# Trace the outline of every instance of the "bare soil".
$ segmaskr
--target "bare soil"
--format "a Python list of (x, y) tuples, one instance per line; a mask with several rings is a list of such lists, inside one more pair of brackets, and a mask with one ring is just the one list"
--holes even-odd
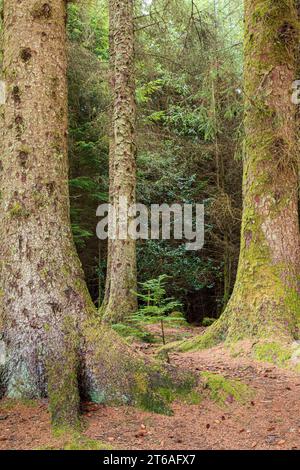
[[(216, 404), (208, 395), (197, 405), (190, 405), (179, 402), (173, 403), (174, 416), (164, 416), (124, 406), (117, 407), (101, 406), (89, 403), (83, 405), (86, 428), (85, 435), (91, 439), (98, 440), (116, 449), (144, 450), (239, 449), (271, 449), (275, 450), (300, 449), (300, 375), (288, 370), (280, 369), (273, 365), (254, 361), (249, 357), (231, 357), (228, 350), (221, 347), (199, 352), (171, 355), (171, 361), (181, 367), (195, 372), (208, 371), (220, 374), (227, 378), (238, 379), (250, 386), (255, 392), (255, 397), (244, 404), (231, 400), (225, 405)], [(0, 403), (0, 449), (58, 449), (63, 447), (63, 440), (52, 436), (46, 401), (30, 403), (12, 403), (2, 399)], [(148, 354), (152, 354), (154, 347), (140, 344), (138, 348)], [(169, 337), (179, 333), (171, 329), (167, 331)], [(195, 334), (195, 330), (189, 330), (185, 328), (182, 333)]]

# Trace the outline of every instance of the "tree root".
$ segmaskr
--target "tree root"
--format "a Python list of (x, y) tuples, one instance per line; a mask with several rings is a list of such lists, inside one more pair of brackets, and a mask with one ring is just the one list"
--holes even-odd
[[(68, 342), (67, 354), (63, 361), (55, 361), (56, 366), (52, 367), (49, 379), (49, 398), (52, 421), (55, 427), (63, 428), (78, 427), (79, 417), (78, 409), (79, 398), (92, 401), (96, 403), (132, 405), (153, 412), (171, 415), (172, 411), (170, 404), (177, 396), (187, 395), (197, 386), (197, 379), (192, 373), (184, 371), (164, 363), (145, 358), (132, 350), (115, 332), (95, 319), (87, 321), (83, 327), (83, 332), (79, 363), (75, 358), (74, 351)], [(78, 374), (76, 374), (76, 366), (78, 362)]]

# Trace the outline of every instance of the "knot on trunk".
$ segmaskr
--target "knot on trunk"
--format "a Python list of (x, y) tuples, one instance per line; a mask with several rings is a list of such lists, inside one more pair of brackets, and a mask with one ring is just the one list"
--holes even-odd
[(35, 19), (40, 19), (44, 18), (47, 19), (51, 17), (52, 15), (52, 8), (50, 3), (45, 2), (37, 1), (32, 10), (32, 17)]

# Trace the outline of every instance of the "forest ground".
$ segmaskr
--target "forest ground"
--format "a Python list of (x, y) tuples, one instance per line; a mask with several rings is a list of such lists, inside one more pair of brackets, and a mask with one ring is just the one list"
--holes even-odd
[[(16, 403), (5, 400), (0, 401), (0, 449), (51, 449), (74, 448), (90, 448), (89, 443), (95, 440), (103, 443), (103, 448), (138, 450), (145, 449), (161, 450), (218, 449), (300, 449), (300, 375), (286, 369), (281, 369), (271, 364), (254, 361), (250, 356), (232, 357), (229, 350), (221, 346), (199, 352), (174, 354), (170, 356), (171, 362), (182, 368), (198, 373), (205, 371), (220, 374), (227, 379), (240, 380), (249, 386), (253, 393), (245, 402), (239, 402), (229, 393), (224, 404), (214, 401), (210, 393), (204, 391), (204, 396), (199, 404), (188, 404), (177, 401), (172, 404), (173, 416), (160, 415), (125, 406), (113, 407), (85, 403), (83, 407), (84, 419), (86, 426), (84, 434), (86, 440), (71, 444), (66, 442), (65, 437), (54, 437), (51, 430), (46, 401)], [(171, 340), (175, 336), (199, 334), (199, 328), (166, 328), (167, 339)], [(156, 346), (141, 343), (134, 346), (144, 354), (154, 354)], [(159, 336), (159, 326), (151, 325), (151, 332)]]

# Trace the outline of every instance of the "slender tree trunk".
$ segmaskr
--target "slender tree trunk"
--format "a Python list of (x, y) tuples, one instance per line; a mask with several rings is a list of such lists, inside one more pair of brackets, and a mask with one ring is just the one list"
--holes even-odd
[[(135, 130), (136, 109), (135, 101), (134, 64), (134, 38), (133, 15), (133, 0), (110, 0), (110, 9), (112, 32), (111, 49), (113, 53), (114, 62), (113, 66), (114, 70), (113, 93), (114, 100), (113, 113), (113, 130), (114, 134), (110, 156), (110, 199), (117, 208), (121, 198), (126, 198), (129, 207), (136, 202), (136, 163)], [(136, 246), (135, 241), (130, 239), (119, 239), (118, 234), (116, 239), (109, 242), (109, 258), (108, 262), (109, 270), (108, 275), (106, 300), (104, 304), (104, 321), (115, 323), (122, 320), (137, 309), (137, 302), (135, 292), (137, 288), (136, 273)], [(117, 228), (121, 219), (117, 215)], [(130, 216), (126, 222), (130, 223)]]
[[(114, 127), (113, 113), (115, 98), (115, 60), (114, 37), (114, 2), (109, 1), (109, 73), (109, 80), (111, 101), (110, 112), (109, 135), (109, 203), (113, 205), (114, 203), (114, 191), (113, 187), (114, 181), (114, 156), (115, 150)], [(110, 295), (111, 273), (112, 247), (113, 241), (109, 237), (107, 247), (107, 265), (105, 289), (104, 297), (102, 305), (102, 312), (104, 312), (108, 304)]]
[(245, 106), (245, 150), (243, 192), (243, 209), (240, 256), (237, 277), (233, 293), (226, 309), (217, 322), (201, 337), (196, 340), (191, 347), (205, 347), (225, 339), (234, 340), (252, 337), (290, 341), (298, 335), (297, 325), (300, 317), (299, 277), (300, 273), (300, 248), (298, 206), (298, 172), (299, 150), (297, 141), (296, 114), (296, 107), (291, 100), (292, 83), (296, 78), (296, 61), (300, 24), (296, 13), (295, 0), (280, 1), (274, 0), (245, 0), (245, 7)]
[(1, 160), (1, 188), (2, 192), (0, 218), (1, 250), (1, 306), (0, 341), (1, 362), (0, 375), (1, 394), (17, 398), (27, 397), (34, 398), (48, 396), (53, 423), (57, 426), (78, 424), (80, 395), (98, 403), (112, 401), (138, 404), (160, 409), (164, 404), (154, 389), (161, 385), (160, 375), (131, 350), (112, 330), (101, 325), (85, 285), (83, 273), (74, 245), (70, 228), (68, 182), (67, 145), (67, 117), (66, 40), (65, 36), (66, 8), (65, 0), (22, 0), (4, 0), (4, 74), (7, 92), (6, 102), (1, 108), (3, 119), (1, 131), (3, 138)]

